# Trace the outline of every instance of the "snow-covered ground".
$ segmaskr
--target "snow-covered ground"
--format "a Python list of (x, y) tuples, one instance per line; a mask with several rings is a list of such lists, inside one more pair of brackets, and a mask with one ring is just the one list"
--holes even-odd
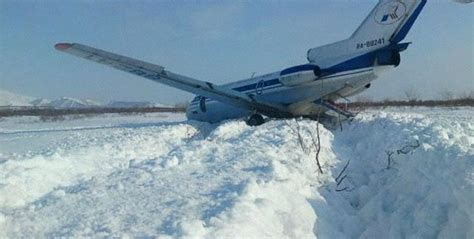
[(396, 108), (362, 112), (352, 123), (343, 125), (343, 130), (330, 130), (320, 127), (322, 174), (318, 172), (311, 133), (315, 137), (317, 123), (305, 120), (286, 120), (272, 121), (258, 127), (250, 127), (241, 121), (230, 121), (215, 125), (186, 121), (182, 114), (109, 115), (45, 122), (35, 117), (0, 118), (0, 237), (32, 237), (83, 236), (140, 237), (144, 236), (217, 238), (474, 238), (474, 110), (470, 108), (446, 109)]

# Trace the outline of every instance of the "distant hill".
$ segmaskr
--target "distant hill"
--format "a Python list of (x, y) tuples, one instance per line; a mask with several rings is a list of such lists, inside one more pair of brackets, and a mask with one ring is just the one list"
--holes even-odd
[(31, 97), (29, 97), (14, 93), (4, 90), (0, 89), (0, 106), (32, 106), (31, 101), (35, 100), (35, 98)]
[(167, 106), (157, 103), (150, 102), (146, 101), (110, 101), (109, 103), (105, 104), (92, 100), (88, 99), (79, 99), (68, 97), (63, 97), (59, 99), (53, 100), (25, 96), (0, 89), (0, 107), (36, 107), (62, 109), (74, 109), (97, 108), (142, 108), (163, 107), (167, 107)]
[(62, 98), (55, 100), (51, 101), (49, 104), (50, 107), (59, 109), (72, 108), (89, 108), (102, 107), (101, 103), (92, 100), (86, 99), (84, 100), (67, 97), (62, 97)]
[(51, 101), (52, 100), (46, 99), (39, 98), (39, 99), (34, 100), (30, 102), (33, 106), (40, 107), (50, 107)]

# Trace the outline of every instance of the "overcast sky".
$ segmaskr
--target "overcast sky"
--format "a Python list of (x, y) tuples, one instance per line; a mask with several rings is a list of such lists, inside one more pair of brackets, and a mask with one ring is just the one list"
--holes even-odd
[[(175, 72), (215, 83), (225, 83), (250, 77), (252, 73), (263, 74), (306, 62), (306, 51), (310, 48), (348, 38), (377, 2), (376, 0), (258, 1), (29, 1), (10, 1), (0, 0), (0, 88), (25, 95), (54, 99), (63, 96), (94, 99), (105, 102), (111, 100), (143, 100), (159, 102), (168, 104), (188, 100), (192, 95), (138, 77), (58, 52), (53, 47), (56, 42), (77, 42), (162, 65)], [(406, 89), (416, 89), (423, 98), (437, 98), (442, 90), (458, 93), (474, 91), (474, 4), (460, 4), (447, 0), (430, 0), (406, 40), (414, 43), (403, 53), (401, 66), (377, 79), (366, 94), (378, 99), (393, 98), (402, 98)]]

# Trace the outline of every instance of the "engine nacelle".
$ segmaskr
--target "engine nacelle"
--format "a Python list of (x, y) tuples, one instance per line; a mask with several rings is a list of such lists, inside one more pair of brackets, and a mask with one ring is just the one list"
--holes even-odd
[(322, 72), (319, 66), (308, 64), (304, 65), (301, 65), (288, 68), (281, 71), (280, 74), (279, 81), (284, 85), (290, 87), (301, 85), (315, 80), (321, 76)]
[(401, 63), (401, 59), (399, 51), (395, 50), (383, 50), (379, 52), (378, 52), (376, 56), (378, 66), (379, 65), (384, 66), (388, 66), (392, 65), (396, 67)]

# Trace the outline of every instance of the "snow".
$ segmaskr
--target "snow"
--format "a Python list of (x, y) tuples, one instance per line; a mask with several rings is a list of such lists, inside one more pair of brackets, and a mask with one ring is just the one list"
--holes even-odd
[(166, 106), (161, 104), (149, 102), (147, 101), (111, 101), (105, 106), (115, 108), (135, 108), (139, 107), (139, 108), (158, 107), (166, 107)]
[[(14, 117), (0, 119), (0, 237), (59, 237), (141, 237), (156, 236), (164, 238), (420, 238), (474, 238), (474, 111), (468, 107), (455, 109), (395, 108), (362, 112), (349, 124), (343, 124), (343, 130), (320, 127), (321, 147), (320, 159), (324, 173), (320, 174), (314, 159), (315, 151), (311, 146), (311, 133), (315, 134), (316, 122), (306, 120), (275, 120), (258, 127), (250, 127), (240, 120), (214, 124), (186, 121), (183, 114), (104, 115), (84, 118), (68, 118), (62, 121), (45, 122), (35, 117)], [(295, 132), (298, 124), (306, 150), (302, 150)], [(337, 178), (349, 159), (346, 171)], [(393, 153), (388, 167), (387, 153)]]
[(93, 100), (87, 99), (78, 99), (70, 97), (62, 97), (58, 99), (52, 100), (47, 99), (37, 98), (26, 96), (21, 95), (0, 89), (0, 107), (11, 106), (26, 106), (45, 107), (49, 107), (58, 109), (79, 108), (109, 107), (116, 108), (123, 108), (146, 107), (165, 107), (165, 105), (144, 101), (121, 101), (113, 100), (106, 104), (101, 103)]
[(17, 94), (4, 90), (0, 89), (0, 106), (31, 106), (30, 101), (34, 100), (34, 98), (21, 95)]
[(95, 101), (87, 99), (84, 100), (67, 97), (62, 97), (62, 98), (51, 101), (52, 102), (48, 105), (54, 108), (60, 109), (69, 108), (84, 108), (99, 107), (102, 105), (98, 102), (95, 102)]
[(33, 106), (40, 107), (50, 107), (51, 101), (47, 99), (38, 99), (34, 100), (30, 102)]

